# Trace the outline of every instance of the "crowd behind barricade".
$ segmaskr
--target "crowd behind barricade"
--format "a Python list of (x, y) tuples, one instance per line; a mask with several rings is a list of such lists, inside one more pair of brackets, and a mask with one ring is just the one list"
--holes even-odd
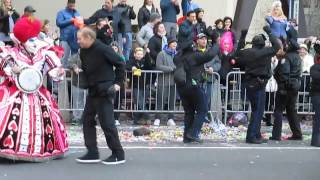
[[(189, 108), (186, 116), (196, 112), (208, 120), (213, 119), (207, 113), (207, 109), (212, 110), (212, 105), (224, 104), (225, 110), (236, 111), (227, 104), (236, 98), (244, 102), (241, 112), (246, 109), (246, 102), (250, 101), (252, 108), (251, 122), (260, 118), (264, 112), (277, 111), (275, 123), (281, 130), (280, 113), (287, 108), (287, 115), (291, 126), (296, 132), (292, 138), (301, 138), (301, 133), (297, 124), (297, 117), (291, 117), (295, 110), (294, 102), (302, 103), (309, 102), (309, 94), (311, 90), (311, 80), (310, 75), (300, 79), (302, 73), (310, 74), (318, 52), (315, 44), (319, 43), (319, 39), (310, 37), (300, 44), (297, 44), (296, 25), (294, 20), (287, 20), (282, 11), (280, 3), (274, 3), (270, 14), (266, 15), (266, 23), (269, 28), (264, 28), (265, 33), (255, 36), (250, 43), (246, 42), (246, 35), (248, 30), (242, 30), (241, 37), (237, 38), (232, 28), (233, 22), (232, 17), (222, 17), (209, 23), (203, 20), (206, 13), (197, 3), (192, 0), (160, 0), (160, 9), (156, 8), (152, 0), (144, 0), (143, 4), (138, 13), (134, 12), (133, 7), (124, 0), (120, 0), (117, 5), (111, 0), (105, 0), (103, 5), (89, 17), (82, 17), (81, 12), (77, 11), (75, 0), (67, 0), (67, 6), (58, 12), (55, 24), (60, 30), (60, 34), (55, 38), (49, 31), (51, 23), (47, 20), (43, 21), (40, 38), (47, 43), (59, 44), (63, 49), (62, 65), (72, 72), (66, 76), (71, 77), (72, 83), (66, 82), (67, 101), (76, 109), (83, 109), (85, 104), (85, 81), (81, 76), (80, 48), (76, 36), (78, 30), (85, 26), (91, 26), (96, 32), (96, 37), (105, 44), (112, 47), (126, 65), (127, 75), (125, 84), (121, 86), (121, 91), (117, 93), (114, 102), (114, 108), (120, 111), (115, 114), (115, 119), (120, 120), (119, 112), (127, 106), (126, 101), (130, 98), (133, 114), (133, 124), (146, 125), (154, 124), (159, 127), (163, 115), (157, 112), (152, 122), (148, 110), (169, 112), (165, 118), (168, 126), (175, 126), (174, 113), (169, 113), (179, 110), (176, 106), (177, 102), (181, 103), (184, 109)], [(9, 35), (15, 23), (19, 17), (19, 13), (14, 9), (11, 0), (3, 0), (0, 12), (0, 41), (7, 45), (13, 45)], [(181, 65), (175, 59), (183, 61), (189, 61), (190, 74), (186, 74), (190, 80), (190, 85), (200, 89), (184, 89), (184, 85), (177, 83), (176, 75)], [(57, 94), (59, 85), (48, 78), (47, 85), (53, 94)], [(31, 6), (27, 6), (24, 10), (24, 16), (36, 16), (36, 10)], [(80, 122), (81, 116), (81, 111), (72, 111), (72, 122)], [(139, 30), (134, 37), (132, 25), (134, 19), (138, 20)], [(259, 143), (259, 135), (253, 137), (248, 136), (248, 143)], [(265, 113), (264, 118), (267, 125), (272, 125), (270, 113)], [(289, 71), (284, 64), (288, 64), (284, 59), (293, 59), (295, 63), (289, 65)], [(189, 139), (197, 140), (197, 131), (192, 131)], [(247, 73), (242, 77), (238, 75), (229, 73), (239, 71)], [(290, 85), (297, 86), (289, 90), (287, 88), (287, 78)], [(265, 47), (265, 42), (268, 38), (271, 43), (270, 47)], [(280, 139), (278, 132), (274, 132), (274, 139)], [(235, 89), (240, 92), (238, 97), (234, 97)], [(262, 63), (253, 61), (259, 58), (264, 59)], [(287, 95), (292, 95), (292, 101), (287, 100)], [(184, 16), (178, 18), (181, 10)], [(251, 128), (258, 129), (257, 125), (252, 125)], [(252, 45), (252, 51), (247, 47)], [(256, 102), (261, 98), (265, 100)], [(189, 101), (180, 100), (185, 98)], [(190, 52), (189, 57), (185, 55)]]

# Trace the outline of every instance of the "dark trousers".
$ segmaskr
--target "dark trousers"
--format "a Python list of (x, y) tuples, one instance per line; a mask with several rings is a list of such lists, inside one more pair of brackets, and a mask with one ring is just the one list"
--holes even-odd
[(281, 94), (279, 90), (276, 94), (275, 106), (274, 117), (274, 124), (272, 133), (272, 137), (277, 138), (281, 138), (282, 127), (283, 113), (285, 109), (286, 111), (289, 124), (289, 125), (294, 137), (302, 137), (301, 129), (300, 127), (300, 123), (298, 119), (296, 108), (297, 97), (298, 95), (298, 91), (289, 90), (285, 93), (287, 94), (282, 93)]
[(206, 95), (204, 89), (200, 87), (196, 86), (191, 86), (193, 87), (178, 87), (178, 91), (180, 95), (185, 114), (185, 127), (184, 132), (186, 136), (187, 132), (189, 134), (193, 137), (198, 138), (203, 124), (206, 120), (206, 118), (208, 111), (208, 104)]
[(319, 95), (317, 96), (313, 96), (312, 98), (312, 102), (315, 113), (313, 124), (313, 128), (312, 135), (311, 145), (318, 146), (320, 146), (320, 97)]
[[(273, 113), (274, 109), (275, 97), (275, 92), (266, 92), (265, 110), (266, 111), (272, 111)], [(271, 114), (265, 114), (266, 120), (267, 123), (271, 123)]]
[(115, 122), (113, 114), (113, 108), (112, 99), (105, 97), (97, 97), (87, 96), (86, 102), (82, 118), (83, 118), (83, 129), (85, 144), (89, 152), (93, 152), (94, 153), (98, 152), (97, 143), (96, 125), (95, 118), (96, 114), (98, 114), (98, 118), (100, 122), (101, 127), (104, 133), (108, 147), (111, 149), (113, 155), (115, 155), (119, 158), (124, 156), (124, 152), (119, 139), (118, 131), (115, 125)]
[(253, 88), (249, 88), (251, 87), (247, 86), (247, 95), (249, 100), (251, 104), (251, 108), (252, 110), (250, 122), (248, 127), (246, 139), (248, 140), (259, 139), (261, 138), (261, 131), (260, 133), (261, 127), (261, 121), (263, 117), (263, 113), (264, 113), (266, 96), (265, 87), (259, 88), (260, 89)]

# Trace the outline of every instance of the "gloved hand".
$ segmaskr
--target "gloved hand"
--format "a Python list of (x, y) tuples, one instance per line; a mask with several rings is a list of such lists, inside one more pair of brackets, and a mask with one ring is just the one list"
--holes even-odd
[(268, 25), (267, 25), (263, 27), (263, 30), (269, 35), (272, 33), (271, 30), (270, 26)]
[(241, 37), (239, 38), (245, 38), (248, 32), (248, 29), (244, 29), (242, 30), (241, 31)]

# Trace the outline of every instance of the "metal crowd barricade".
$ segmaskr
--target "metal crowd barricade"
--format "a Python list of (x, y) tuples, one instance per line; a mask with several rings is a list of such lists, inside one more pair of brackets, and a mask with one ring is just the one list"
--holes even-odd
[[(183, 113), (183, 109), (181, 100), (177, 90), (177, 88), (173, 81), (173, 74), (168, 73), (164, 73), (161, 71), (141, 71), (141, 75), (140, 73), (126, 72), (126, 80), (124, 85), (119, 92), (116, 93), (116, 97), (114, 99), (114, 108), (115, 112), (124, 113), (151, 113), (155, 114), (159, 113), (163, 114), (172, 113)], [(58, 83), (56, 88), (58, 92), (58, 104), (60, 109), (64, 114), (65, 118), (69, 118), (68, 116), (75, 111), (83, 111), (85, 100), (87, 93), (86, 91), (79, 93), (79, 91), (74, 92), (77, 87), (71, 85), (72, 79), (72, 75), (66, 77), (63, 81)], [(211, 83), (203, 83), (207, 93), (210, 93), (211, 104), (209, 105), (211, 113), (220, 118), (222, 115), (221, 108), (220, 81), (220, 77), (218, 73), (215, 73), (209, 77), (207, 81)]]
[(298, 114), (303, 115), (313, 115), (314, 113), (312, 106), (310, 92), (311, 88), (311, 84), (312, 80), (309, 73), (304, 73), (302, 74), (301, 83), (301, 87), (298, 93), (297, 106), (297, 108)]
[[(243, 76), (246, 72), (235, 71), (231, 71), (233, 72), (228, 73), (227, 78), (225, 94), (223, 101), (224, 121), (226, 123), (229, 116), (233, 113), (241, 112), (249, 115), (251, 111), (250, 103), (248, 99)], [(312, 115), (314, 114), (311, 101), (310, 92), (311, 79), (309, 74), (302, 74), (301, 82), (301, 87), (298, 93), (297, 103), (296, 106), (298, 114), (303, 115)], [(265, 114), (273, 114), (275, 105), (275, 100), (276, 92), (266, 92)]]

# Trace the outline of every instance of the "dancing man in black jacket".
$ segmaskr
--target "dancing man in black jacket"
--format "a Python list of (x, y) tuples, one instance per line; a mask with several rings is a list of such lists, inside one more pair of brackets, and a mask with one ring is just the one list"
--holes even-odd
[[(81, 64), (81, 69), (88, 81), (89, 86), (87, 99), (82, 118), (85, 145), (88, 151), (86, 155), (75, 160), (81, 163), (96, 163), (100, 161), (97, 145), (96, 125), (95, 118), (97, 114), (108, 145), (112, 152), (111, 156), (103, 161), (101, 163), (109, 165), (120, 164), (125, 162), (125, 156), (124, 151), (120, 143), (119, 137), (114, 118), (113, 105), (112, 101), (116, 92), (120, 90), (120, 87), (124, 80), (125, 74), (125, 68), (124, 63), (111, 47), (104, 44), (100, 41), (96, 39), (96, 33), (91, 29), (86, 27), (78, 31), (78, 42), (81, 48), (80, 54)], [(78, 67), (78, 72), (81, 70)]]
[[(203, 124), (206, 120), (207, 115), (208, 111), (208, 99), (202, 86), (203, 79), (202, 74), (205, 72), (204, 65), (210, 61), (216, 56), (220, 49), (216, 46), (213, 47), (206, 52), (202, 52), (196, 51), (193, 47), (192, 41), (189, 41), (184, 44), (176, 56), (174, 60), (176, 67), (183, 67), (185, 71), (185, 82), (183, 83), (176, 80), (177, 89), (181, 98), (185, 114), (185, 122), (184, 137), (183, 142), (186, 143), (196, 142), (197, 143), (201, 143), (202, 141), (199, 137), (200, 132)], [(183, 73), (179, 75), (181, 77)]]

